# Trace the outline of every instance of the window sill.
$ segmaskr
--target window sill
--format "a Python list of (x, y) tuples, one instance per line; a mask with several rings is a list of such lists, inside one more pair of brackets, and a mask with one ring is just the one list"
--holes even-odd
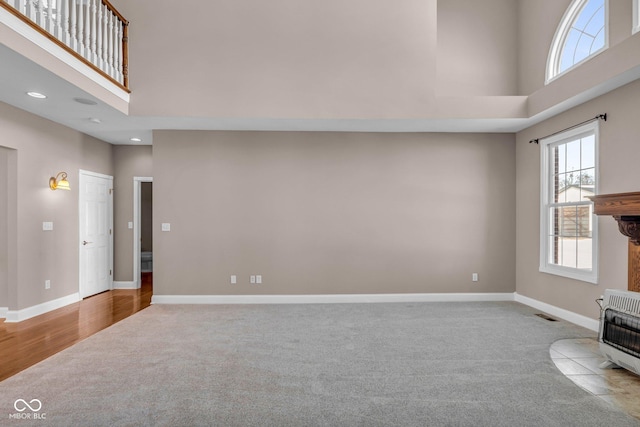
[(596, 270), (588, 271), (575, 269), (557, 266), (550, 266), (540, 266), (539, 271), (543, 273), (559, 276), (589, 283), (596, 285), (598, 284), (598, 276)]

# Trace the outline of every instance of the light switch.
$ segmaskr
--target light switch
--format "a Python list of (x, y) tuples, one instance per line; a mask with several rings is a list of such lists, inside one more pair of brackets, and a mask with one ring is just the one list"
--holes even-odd
[(133, 222), (128, 222), (128, 229), (133, 229)]
[(171, 227), (170, 223), (162, 223), (161, 225), (161, 229), (164, 233), (165, 232), (171, 231)]
[(52, 231), (53, 229), (53, 222), (43, 222), (43, 231)]

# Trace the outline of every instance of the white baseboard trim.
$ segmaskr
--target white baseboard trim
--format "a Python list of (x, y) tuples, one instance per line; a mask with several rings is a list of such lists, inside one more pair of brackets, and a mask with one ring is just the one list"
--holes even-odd
[(113, 289), (137, 289), (137, 283), (134, 281), (114, 281), (113, 284)]
[(5, 321), (8, 323), (13, 323), (22, 321), (63, 307), (81, 300), (78, 292), (70, 295), (20, 310), (8, 310)]
[(3, 319), (7, 317), (8, 309), (8, 307), (0, 307), (0, 318), (4, 318)]
[(514, 293), (434, 293), (432, 294), (340, 294), (318, 295), (152, 295), (152, 304), (308, 304), (331, 303), (366, 303), (389, 302), (467, 302), (490, 301), (513, 301)]
[(598, 332), (599, 328), (599, 320), (594, 319), (566, 310), (540, 301), (521, 295), (516, 292), (513, 297), (515, 301), (542, 311), (546, 313), (557, 317), (580, 326), (584, 327), (593, 331)]

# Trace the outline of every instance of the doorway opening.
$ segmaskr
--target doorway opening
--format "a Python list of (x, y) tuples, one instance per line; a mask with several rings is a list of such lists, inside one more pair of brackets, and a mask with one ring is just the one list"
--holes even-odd
[(7, 318), (9, 308), (17, 306), (17, 188), (17, 150), (0, 146), (0, 318)]
[(143, 284), (148, 287), (152, 284), (153, 268), (153, 177), (134, 177), (134, 222), (133, 226), (134, 242), (133, 254), (134, 260), (134, 282), (136, 288), (141, 288)]

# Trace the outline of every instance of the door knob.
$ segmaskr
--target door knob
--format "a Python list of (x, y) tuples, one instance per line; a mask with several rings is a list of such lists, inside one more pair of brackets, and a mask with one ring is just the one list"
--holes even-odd
[(83, 245), (86, 245), (91, 243), (93, 242), (89, 242), (85, 240), (85, 241), (82, 242)]

